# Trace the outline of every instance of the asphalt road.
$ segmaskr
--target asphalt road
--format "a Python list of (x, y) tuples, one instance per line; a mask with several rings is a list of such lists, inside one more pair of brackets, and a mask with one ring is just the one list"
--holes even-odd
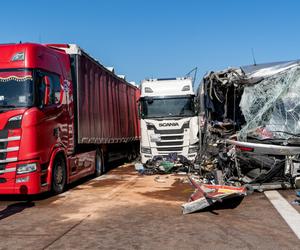
[[(212, 210), (186, 215), (182, 215), (181, 204), (187, 201), (193, 190), (188, 183), (183, 183), (185, 176), (159, 176), (159, 180), (152, 176), (141, 176), (136, 173), (132, 165), (127, 165), (112, 170), (106, 175), (93, 179), (87, 179), (75, 184), (66, 192), (57, 196), (42, 195), (31, 201), (26, 201), (19, 197), (5, 196), (0, 196), (0, 249), (273, 249), (300, 249), (300, 241), (263, 193), (256, 193), (241, 200), (236, 200), (215, 206)], [(292, 190), (280, 191), (284, 198), (289, 201), (295, 197)]]

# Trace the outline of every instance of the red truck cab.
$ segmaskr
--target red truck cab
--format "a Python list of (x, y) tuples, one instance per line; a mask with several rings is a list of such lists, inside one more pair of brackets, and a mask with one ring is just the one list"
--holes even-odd
[(76, 45), (60, 44), (51, 44), (45, 45), (28, 43), (0, 45), (0, 194), (36, 194), (51, 190), (57, 193), (62, 192), (67, 184), (85, 176), (92, 174), (100, 175), (104, 172), (106, 161), (120, 159), (125, 156), (129, 159), (137, 154), (139, 146), (139, 124), (137, 110), (138, 89), (116, 75)]
[[(73, 171), (69, 162), (75, 162), (78, 157), (67, 157), (74, 152), (74, 110), (70, 60), (68, 55), (63, 51), (43, 45), (26, 43), (27, 44), (0, 45), (0, 194), (36, 194), (44, 191), (53, 190), (58, 193), (62, 191), (66, 183), (71, 181), (70, 174), (65, 172)], [(95, 150), (85, 155), (89, 166), (77, 176), (73, 174), (73, 179), (92, 173), (95, 168)]]

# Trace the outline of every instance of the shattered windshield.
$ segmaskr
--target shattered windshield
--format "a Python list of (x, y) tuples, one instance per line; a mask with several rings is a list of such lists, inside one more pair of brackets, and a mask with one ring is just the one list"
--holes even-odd
[(284, 72), (265, 79), (258, 84), (251, 86), (245, 87), (240, 104), (241, 110), (246, 120), (246, 124), (239, 133), (239, 139), (244, 140), (248, 137), (253, 137), (259, 139), (287, 139), (293, 137), (300, 137), (300, 67), (298, 66)]
[(141, 101), (142, 114), (142, 118), (153, 118), (174, 117), (186, 117), (193, 116), (195, 115), (194, 106), (194, 101), (193, 103), (194, 97), (192, 96), (188, 96), (190, 97), (162, 98), (143, 98)]
[(18, 70), (14, 71), (0, 71), (0, 108), (6, 108), (25, 107), (33, 105), (33, 81), (32, 72), (27, 70)]

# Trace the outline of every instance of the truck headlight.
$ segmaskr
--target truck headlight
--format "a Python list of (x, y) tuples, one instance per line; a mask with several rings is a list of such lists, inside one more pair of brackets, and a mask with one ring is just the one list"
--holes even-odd
[(147, 154), (151, 154), (151, 148), (147, 147), (141, 147), (141, 152)]
[(37, 164), (35, 163), (29, 163), (27, 164), (21, 164), (17, 165), (17, 174), (23, 174), (33, 172), (37, 170)]
[(8, 121), (5, 127), (5, 129), (17, 129), (21, 128), (22, 116), (23, 115), (16, 115), (18, 116), (11, 117)]
[(199, 147), (193, 147), (189, 148), (188, 152), (189, 154), (193, 153), (197, 153), (199, 149)]

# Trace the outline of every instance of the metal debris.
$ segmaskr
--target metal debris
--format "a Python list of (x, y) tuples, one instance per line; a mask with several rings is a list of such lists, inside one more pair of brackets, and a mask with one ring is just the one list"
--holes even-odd
[(241, 197), (247, 195), (247, 187), (238, 187), (221, 185), (201, 184), (197, 183), (194, 179), (189, 177), (190, 182), (195, 188), (195, 192), (191, 196), (188, 203), (182, 205), (183, 214), (187, 214), (199, 211), (212, 205), (217, 202), (221, 202), (228, 199), (235, 197)]
[(154, 156), (153, 159), (149, 160), (144, 165), (142, 170), (140, 166), (138, 169), (136, 168), (137, 171), (142, 174), (163, 174), (178, 173), (182, 173), (182, 172), (186, 173), (192, 170), (194, 166), (186, 157), (185, 157), (181, 155), (177, 155), (176, 153), (171, 153), (166, 157), (158, 156)]

